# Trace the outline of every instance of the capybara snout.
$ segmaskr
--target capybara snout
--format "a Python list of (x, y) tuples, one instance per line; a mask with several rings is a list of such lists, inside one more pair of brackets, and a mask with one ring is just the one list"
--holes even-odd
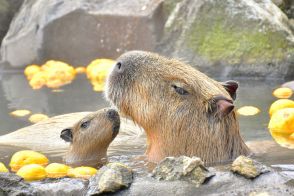
[(109, 101), (113, 103), (119, 110), (121, 114), (129, 117), (144, 128), (146, 132), (148, 144), (147, 152), (149, 160), (157, 162), (166, 156), (175, 156), (179, 155), (198, 156), (208, 163), (215, 162), (220, 162), (232, 159), (238, 155), (248, 153), (248, 149), (242, 139), (239, 132), (239, 125), (235, 114), (233, 101), (236, 97), (236, 91), (238, 87), (238, 83), (232, 80), (222, 83), (214, 80), (192, 67), (184, 63), (174, 59), (169, 59), (150, 52), (138, 51), (132, 51), (124, 54), (117, 59), (117, 63), (108, 77), (107, 84), (106, 95)]

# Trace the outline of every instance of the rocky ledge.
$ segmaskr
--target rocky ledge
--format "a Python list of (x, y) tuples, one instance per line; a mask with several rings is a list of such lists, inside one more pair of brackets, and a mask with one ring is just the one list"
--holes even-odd
[[(257, 195), (261, 194), (270, 195), (291, 195), (294, 190), (294, 181), (292, 171), (278, 171), (267, 167), (247, 157), (238, 157), (230, 167), (225, 166), (212, 168), (205, 168), (201, 160), (195, 156), (191, 158), (182, 156), (176, 158), (172, 157), (168, 157), (156, 166), (151, 175), (145, 175), (134, 173), (130, 168), (120, 163), (112, 163), (105, 166), (100, 169), (97, 174), (88, 180), (75, 178), (46, 179), (46, 180), (29, 183), (12, 173), (0, 173), (0, 195), (97, 195), (107, 193), (112, 193), (115, 195)], [(252, 172), (253, 170), (258, 172)]]

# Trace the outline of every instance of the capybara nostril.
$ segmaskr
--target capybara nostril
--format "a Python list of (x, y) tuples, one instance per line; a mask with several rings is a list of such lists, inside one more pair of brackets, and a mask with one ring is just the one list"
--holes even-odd
[(117, 111), (113, 109), (109, 109), (106, 114), (109, 119), (112, 120), (118, 120), (119, 119), (119, 115)]
[(119, 73), (122, 73), (124, 71), (124, 67), (122, 63), (123, 62), (117, 62), (115, 66), (115, 69), (114, 70)]
[(118, 69), (121, 69), (121, 65), (122, 67), (121, 62), (118, 62), (116, 65)]

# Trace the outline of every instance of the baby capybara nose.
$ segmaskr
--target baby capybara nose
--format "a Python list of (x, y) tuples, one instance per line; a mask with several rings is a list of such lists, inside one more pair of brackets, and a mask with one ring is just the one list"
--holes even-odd
[(119, 115), (117, 111), (113, 109), (109, 109), (106, 114), (109, 119), (112, 120), (118, 120), (119, 119)]

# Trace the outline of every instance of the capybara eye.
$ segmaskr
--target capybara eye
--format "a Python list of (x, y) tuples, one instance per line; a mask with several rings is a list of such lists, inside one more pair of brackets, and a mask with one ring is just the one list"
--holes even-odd
[(122, 64), (120, 63), (122, 62), (118, 62), (116, 65), (118, 69), (121, 69)]
[(85, 129), (89, 127), (91, 121), (89, 120), (85, 122), (84, 122), (79, 126), (84, 129)]
[(189, 94), (188, 91), (181, 87), (175, 86), (177, 85), (172, 85), (172, 86), (177, 93), (181, 95), (188, 95)]

